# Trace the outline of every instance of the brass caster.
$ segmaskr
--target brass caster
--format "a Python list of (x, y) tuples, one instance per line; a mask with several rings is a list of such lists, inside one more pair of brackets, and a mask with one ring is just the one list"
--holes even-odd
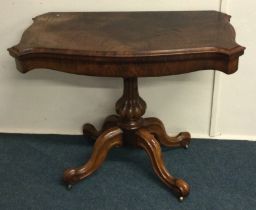
[(185, 149), (188, 149), (189, 147), (189, 145), (187, 143), (185, 146)]
[(73, 185), (69, 184), (67, 186), (67, 190), (71, 191), (70, 190), (72, 189)]
[(184, 197), (180, 196), (179, 199), (179, 200), (181, 203), (184, 199)]

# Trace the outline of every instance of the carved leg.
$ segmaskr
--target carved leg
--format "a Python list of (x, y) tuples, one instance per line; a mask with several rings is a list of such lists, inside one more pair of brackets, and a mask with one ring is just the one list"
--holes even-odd
[(91, 140), (91, 143), (95, 143), (96, 140), (99, 136), (102, 133), (106, 130), (112, 127), (113, 127), (117, 126), (117, 122), (119, 118), (117, 115), (111, 115), (107, 117), (106, 117), (102, 126), (101, 130), (99, 131), (91, 124), (88, 123), (83, 126), (83, 135), (87, 138)]
[(142, 128), (136, 132), (136, 136), (138, 137), (136, 140), (138, 146), (143, 148), (147, 153), (151, 160), (153, 167), (154, 170), (157, 175), (166, 185), (177, 193), (181, 201), (183, 198), (189, 194), (190, 187), (189, 186), (185, 181), (181, 179), (175, 178), (169, 174), (169, 173), (164, 165), (162, 157), (161, 149), (159, 144), (152, 134), (149, 133), (146, 129)]
[(160, 143), (161, 144), (164, 146), (169, 147), (181, 147), (188, 148), (189, 143), (191, 138), (190, 133), (186, 132), (182, 132), (177, 135), (178, 136), (172, 137), (168, 136), (166, 132), (165, 128), (161, 120), (151, 117), (153, 118), (145, 118), (144, 121), (144, 126), (149, 132), (153, 134)]
[(67, 169), (64, 173), (64, 181), (68, 183), (69, 184), (73, 184), (85, 178), (91, 174), (99, 168), (105, 159), (110, 149), (116, 146), (121, 146), (122, 144), (122, 130), (116, 127), (107, 130), (102, 133), (98, 138), (94, 146), (92, 154), (88, 162), (82, 166), (77, 168), (71, 169)]

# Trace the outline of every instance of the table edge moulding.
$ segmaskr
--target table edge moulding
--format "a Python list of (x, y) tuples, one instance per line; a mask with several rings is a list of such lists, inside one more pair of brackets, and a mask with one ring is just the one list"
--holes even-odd
[(235, 42), (235, 31), (231, 24), (229, 15), (215, 11), (163, 11), (159, 12), (52, 12), (35, 17), (33, 23), (23, 34), (19, 44), (7, 50), (15, 59), (17, 68), (20, 72), (24, 73), (37, 68), (43, 68), (81, 75), (109, 77), (122, 77), (124, 82), (123, 94), (116, 104), (116, 114), (108, 115), (99, 131), (91, 124), (87, 123), (83, 125), (83, 133), (94, 145), (91, 158), (80, 167), (67, 169), (64, 173), (64, 182), (68, 184), (69, 188), (74, 184), (84, 179), (98, 169), (104, 161), (110, 149), (114, 147), (126, 146), (139, 147), (146, 151), (151, 161), (154, 171), (161, 181), (171, 189), (181, 200), (189, 194), (190, 188), (187, 182), (170, 174), (164, 164), (161, 151), (161, 145), (169, 148), (178, 147), (188, 148), (191, 138), (190, 132), (182, 132), (172, 137), (168, 136), (163, 123), (158, 119), (154, 117), (143, 118), (146, 108), (146, 102), (139, 96), (138, 87), (138, 77), (152, 77), (182, 74), (202, 70), (212, 69), (221, 71), (227, 74), (232, 74), (237, 70), (239, 57), (244, 53), (245, 48)]
[[(215, 30), (216, 36), (219, 40), (226, 34), (230, 40), (230, 48), (226, 48), (222, 46), (195, 46), (186, 48), (170, 49), (151, 49), (148, 47), (136, 51), (132, 48), (129, 52), (126, 47), (124, 50), (116, 51), (111, 50), (107, 51), (101, 50), (96, 51), (92, 49), (81, 50), (81, 48), (76, 49), (50, 48), (46, 48), (42, 46), (34, 46), (27, 43), (33, 32), (41, 33), (37, 28), (37, 23), (39, 26), (44, 25), (40, 22), (46, 22), (53, 17), (59, 18), (64, 14), (69, 14), (73, 15), (77, 13), (48, 13), (34, 18), (34, 23), (25, 32), (22, 37), (21, 43), (9, 49), (10, 54), (16, 58), (17, 68), (24, 73), (32, 69), (39, 68), (47, 68), (77, 74), (96, 76), (123, 77), (135, 77), (158, 76), (181, 74), (198, 70), (211, 69), (219, 70), (227, 74), (234, 73), (237, 69), (239, 56), (243, 54), (245, 48), (239, 45), (235, 41), (235, 31), (231, 24), (229, 24), (230, 16), (216, 11), (199, 11), (198, 13), (211, 13), (215, 14), (211, 21), (217, 21), (221, 24), (221, 29), (225, 29), (225, 34), (221, 31)], [(167, 13), (165, 12), (127, 12), (126, 14), (138, 14), (142, 13), (154, 16), (156, 13)], [(119, 12), (97, 12), (96, 14), (121, 14)], [(171, 12), (176, 14), (189, 13), (197, 13), (196, 11), (189, 12)], [(180, 35), (177, 28), (175, 32), (170, 29), (170, 33)], [(204, 30), (210, 30), (213, 23), (209, 22), (209, 26)], [(156, 72), (155, 70), (156, 65), (160, 65)], [(93, 11), (86, 14), (95, 14)], [(187, 32), (193, 33), (192, 29)], [(192, 34), (185, 34), (189, 37)], [(122, 64), (120, 68), (118, 63)], [(125, 69), (125, 72), (121, 70), (119, 69)], [(199, 37), (191, 37), (192, 39)], [(215, 44), (219, 44), (216, 40)], [(64, 20), (62, 23), (65, 24)]]

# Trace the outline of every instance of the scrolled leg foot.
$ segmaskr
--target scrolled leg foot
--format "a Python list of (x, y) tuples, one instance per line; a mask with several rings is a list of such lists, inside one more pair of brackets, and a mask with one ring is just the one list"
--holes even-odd
[(168, 171), (165, 166), (162, 157), (161, 149), (159, 144), (157, 140), (155, 138), (150, 132), (143, 128), (140, 128), (136, 133), (137, 138), (136, 140), (137, 146), (142, 147), (147, 153), (151, 160), (151, 161), (154, 171), (159, 178), (180, 197), (185, 197), (189, 194), (190, 188), (188, 184), (183, 180), (178, 178), (173, 177)]
[(151, 117), (153, 118), (145, 118), (144, 121), (144, 127), (152, 134), (153, 134), (160, 143), (162, 145), (168, 147), (181, 147), (188, 148), (191, 138), (191, 136), (189, 132), (182, 132), (177, 135), (178, 136), (172, 137), (168, 136), (166, 132), (165, 128), (161, 120)]
[(175, 184), (178, 190), (179, 195), (184, 198), (185, 197), (189, 194), (190, 188), (190, 187), (187, 182), (186, 182), (182, 179), (176, 179)]
[(121, 146), (122, 144), (122, 130), (117, 127), (115, 127), (109, 129), (105, 131), (98, 137), (94, 146), (92, 154), (88, 162), (83, 165), (83, 166), (76, 168), (71, 169), (67, 169), (64, 173), (64, 181), (69, 184), (73, 184), (85, 178), (91, 174), (95, 171), (101, 166), (105, 159), (108, 153), (111, 148)]
[(105, 130), (110, 128), (113, 127), (117, 126), (118, 122), (120, 117), (117, 115), (108, 115), (110, 116), (106, 117), (102, 126), (101, 131), (102, 132)]
[(87, 123), (88, 124), (83, 125), (83, 134), (85, 138), (89, 140), (89, 142), (93, 144), (93, 142), (94, 144), (96, 140), (99, 135), (99, 133), (95, 127), (91, 124)]

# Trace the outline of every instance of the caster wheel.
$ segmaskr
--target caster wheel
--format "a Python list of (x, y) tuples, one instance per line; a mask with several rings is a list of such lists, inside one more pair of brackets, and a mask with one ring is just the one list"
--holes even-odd
[(189, 145), (187, 143), (185, 146), (185, 149), (188, 149), (189, 147)]
[(73, 185), (69, 184), (67, 186), (67, 190), (71, 191), (70, 190), (72, 189)]
[(179, 200), (181, 203), (184, 199), (184, 197), (180, 196), (179, 199)]

